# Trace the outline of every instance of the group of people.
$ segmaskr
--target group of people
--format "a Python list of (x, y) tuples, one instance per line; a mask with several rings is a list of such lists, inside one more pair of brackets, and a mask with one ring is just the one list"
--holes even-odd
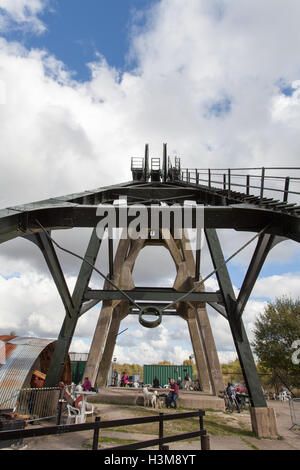
[[(191, 382), (191, 378), (189, 374), (186, 374), (185, 378), (184, 376), (184, 383), (181, 379), (181, 377), (178, 377), (177, 382), (176, 382), (178, 386), (179, 389), (183, 389), (185, 384), (189, 382)], [(158, 379), (156, 375), (153, 380), (153, 388), (162, 388), (160, 385), (159, 379)], [(170, 380), (171, 380), (169, 377), (168, 381), (170, 384)]]

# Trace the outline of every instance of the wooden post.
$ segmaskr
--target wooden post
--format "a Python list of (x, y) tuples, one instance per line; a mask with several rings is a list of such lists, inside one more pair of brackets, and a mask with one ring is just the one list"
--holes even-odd
[(210, 439), (209, 435), (205, 435), (201, 436), (201, 450), (210, 450)]
[[(92, 449), (94, 450), (98, 450), (98, 441), (99, 437), (100, 427), (96, 426), (94, 430), (93, 440), (93, 444)], [(98, 416), (95, 418), (95, 422), (98, 423), (99, 423), (101, 419), (102, 418)]]
[[(200, 436), (201, 448), (201, 450), (210, 450), (210, 443), (209, 436), (206, 434)], [(199, 410), (199, 417), (200, 431), (204, 431), (203, 418), (202, 410)]]
[(159, 450), (163, 450), (163, 443), (162, 441), (163, 437), (163, 419), (164, 413), (160, 412), (159, 415), (159, 440), (160, 438)]

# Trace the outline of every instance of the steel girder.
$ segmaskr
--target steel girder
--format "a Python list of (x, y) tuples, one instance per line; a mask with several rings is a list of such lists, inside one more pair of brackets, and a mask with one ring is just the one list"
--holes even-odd
[(214, 267), (219, 269), (216, 273), (219, 285), (223, 298), (225, 310), (242, 370), (249, 394), (251, 405), (255, 407), (266, 407), (267, 405), (259, 379), (253, 356), (241, 316), (237, 312), (237, 303), (229, 274), (226, 265), (224, 265), (224, 258), (220, 243), (215, 229), (205, 229), (206, 238)]
[[(8, 209), (4, 211), (0, 211), (0, 243), (10, 240), (19, 236), (30, 235), (41, 231), (38, 221), (48, 230), (68, 229), (78, 227), (96, 227), (102, 218), (96, 214), (97, 208), (93, 205), (77, 205), (73, 203), (66, 203), (49, 206), (34, 205), (26, 206), (19, 210)], [(204, 224), (206, 228), (227, 229), (233, 229), (239, 231), (258, 232), (263, 228), (268, 226), (267, 233), (300, 242), (300, 218), (295, 216), (284, 213), (274, 212), (270, 210), (254, 207), (250, 205), (232, 205), (234, 206), (204, 207)], [(193, 215), (192, 219), (191, 228), (196, 228), (196, 211), (192, 208)], [(115, 208), (117, 227), (123, 227), (122, 223), (119, 223), (119, 208)], [(149, 224), (151, 222), (151, 208), (147, 207)], [(132, 215), (127, 218), (129, 224), (137, 217)]]

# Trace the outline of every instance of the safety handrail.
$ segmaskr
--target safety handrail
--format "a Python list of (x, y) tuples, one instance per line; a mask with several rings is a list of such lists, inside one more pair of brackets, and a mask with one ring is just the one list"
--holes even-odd
[[(233, 190), (233, 188), (243, 188), (243, 193), (247, 196), (252, 195), (249, 190), (254, 190), (261, 199), (265, 197), (267, 192), (275, 193), (279, 193), (283, 203), (287, 203), (290, 195), (299, 196), (300, 192), (295, 185), (300, 182), (300, 167), (252, 167), (250, 168), (183, 168), (181, 170), (181, 181), (190, 183), (193, 182), (199, 185), (205, 185), (213, 189), (215, 184), (217, 189), (222, 189), (228, 192), (228, 196)], [(280, 170), (281, 174), (277, 175), (273, 172)], [(253, 170), (260, 171), (256, 174), (253, 174)], [(271, 170), (274, 174), (267, 174)], [(247, 173), (239, 173), (244, 170)]]

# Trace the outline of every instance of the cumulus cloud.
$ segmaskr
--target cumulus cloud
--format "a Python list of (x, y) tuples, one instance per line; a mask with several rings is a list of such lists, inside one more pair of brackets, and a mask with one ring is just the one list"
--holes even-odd
[(45, 31), (46, 28), (42, 21), (37, 17), (44, 9), (48, 1), (46, 0), (0, 0), (0, 32), (7, 32), (12, 27), (23, 29), (25, 31), (39, 34)]
[(282, 275), (275, 275), (268, 277), (259, 279), (256, 284), (253, 290), (253, 297), (266, 297), (274, 301), (278, 297), (286, 296), (295, 299), (300, 299), (300, 291), (299, 287), (300, 283), (300, 273), (286, 273)]

